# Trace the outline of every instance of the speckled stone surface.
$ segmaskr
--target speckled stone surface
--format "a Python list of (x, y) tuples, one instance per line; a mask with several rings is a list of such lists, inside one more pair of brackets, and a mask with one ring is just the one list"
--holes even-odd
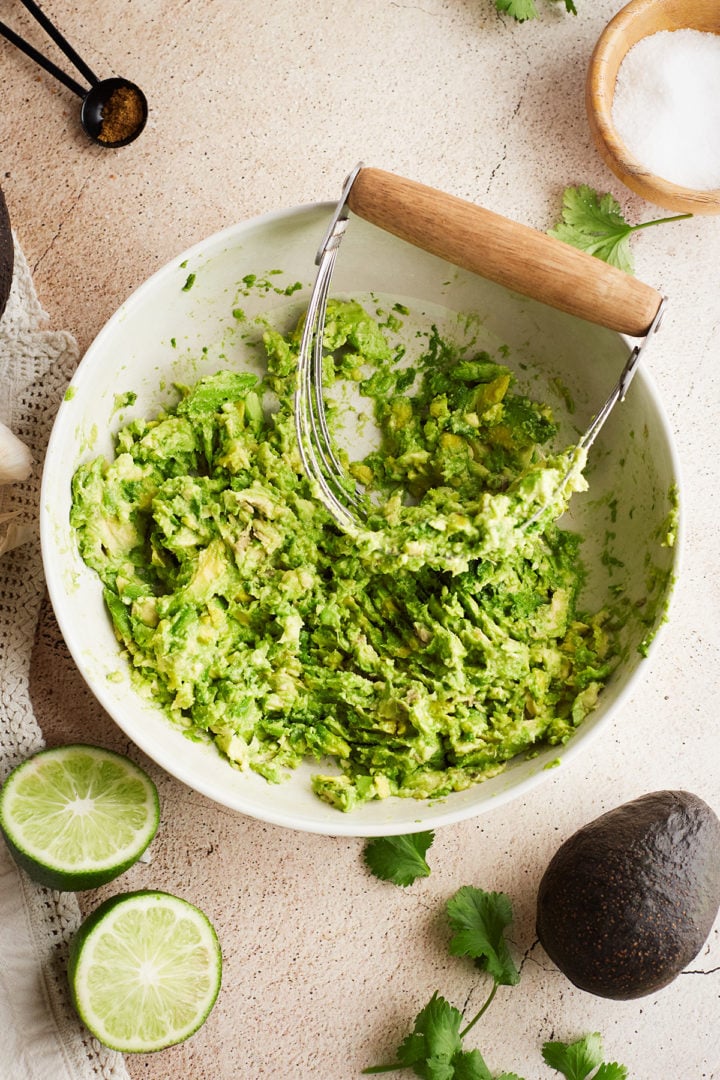
[[(673, 786), (694, 791), (720, 811), (720, 578), (718, 574), (720, 419), (719, 218), (697, 218), (643, 232), (633, 242), (638, 275), (670, 296), (670, 307), (648, 364), (666, 404), (683, 468), (684, 561), (669, 622), (633, 697), (579, 760), (550, 774), (529, 796), (439, 832), (431, 852), (433, 874), (405, 891), (373, 879), (362, 863), (362, 841), (305, 835), (243, 818), (194, 793), (148, 762), (162, 798), (162, 822), (148, 861), (127, 872), (121, 887), (164, 887), (201, 905), (217, 926), (224, 953), (224, 989), (206, 1026), (186, 1044), (157, 1055), (126, 1059), (134, 1080), (254, 1080), (260, 1078), (344, 1080), (389, 1057), (435, 989), (471, 1013), (487, 989), (470, 963), (449, 956), (443, 902), (463, 883), (506, 891), (514, 903), (512, 947), (523, 974), (519, 987), (504, 990), (467, 1041), (481, 1048), (493, 1074), (513, 1070), (528, 1080), (551, 1080), (539, 1054), (543, 1041), (602, 1032), (608, 1057), (626, 1064), (633, 1080), (720, 1080), (720, 924), (690, 968), (663, 992), (636, 1001), (612, 1003), (575, 990), (547, 959), (534, 934), (536, 886), (551, 855), (566, 836), (603, 811), (647, 791)], [(557, 220), (564, 185), (585, 182), (616, 195), (630, 221), (646, 220), (663, 213), (623, 189), (592, 147), (584, 113), (584, 76), (594, 43), (619, 0), (577, 0), (577, 18), (550, 0), (537, 0), (541, 19), (521, 26), (496, 14), (492, 0), (363, 1), (351, 9), (325, 1), (275, 0), (267, 4), (173, 0), (47, 0), (46, 8), (99, 75), (123, 75), (142, 86), (151, 105), (147, 129), (135, 144), (113, 152), (91, 145), (78, 127), (78, 100), (0, 41), (0, 178), (13, 224), (54, 327), (73, 331), (83, 349), (131, 291), (175, 254), (224, 226), (269, 210), (336, 197), (343, 176), (358, 159), (431, 184), (544, 230)], [(72, 664), (46, 604), (35, 650), (31, 689), (36, 712), (49, 744), (83, 738), (137, 754), (95, 702)], [(43, 36), (19, 5), (5, 5), (2, 16), (44, 48)], [(86, 911), (114, 889), (82, 896)]]

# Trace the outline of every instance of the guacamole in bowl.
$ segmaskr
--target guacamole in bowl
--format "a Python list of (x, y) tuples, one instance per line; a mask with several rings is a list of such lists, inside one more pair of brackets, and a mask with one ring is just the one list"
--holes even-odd
[[(73, 654), (100, 700), (140, 746), (187, 783), (245, 813), (311, 831), (364, 835), (409, 831), (468, 816), (535, 783), (588, 735), (621, 699), (664, 614), (674, 552), (668, 545), (672, 470), (652, 479), (651, 514), (655, 526), (638, 553), (636, 525), (608, 483), (611, 449), (602, 445), (586, 473), (571, 448), (583, 424), (586, 389), (562, 354), (571, 352), (580, 323), (552, 312), (567, 330), (555, 367), (536, 361), (521, 318), (499, 328), (421, 296), (347, 292), (331, 303), (326, 338), (328, 395), (345, 465), (367, 499), (367, 528), (351, 536), (341, 533), (316, 499), (301, 470), (292, 413), (302, 296), (288, 273), (235, 276), (218, 242), (168, 270), (154, 288), (178, 292), (175, 333), (157, 333), (159, 364), (147, 366), (148, 344), (122, 335), (129, 325), (153, 326), (149, 282), (100, 344), (101, 355), (125, 342), (127, 367), (101, 390), (108, 428), (75, 422), (72, 454), (63, 464), (62, 516), (45, 513), (44, 549), (54, 603)], [(91, 416), (87, 371), (98, 377), (91, 350), (60, 413)], [(95, 640), (67, 617), (80, 595), (89, 601)], [(630, 457), (658, 449), (657, 424), (630, 438)], [(66, 547), (65, 574), (59, 578), (49, 544), (60, 536)], [(439, 289), (464, 295), (476, 279), (461, 274)], [(413, 268), (425, 262), (429, 291), (439, 262), (413, 250)], [(641, 384), (633, 423), (656, 404)], [(57, 445), (71, 428), (60, 415), (50, 469), (58, 470)], [(541, 305), (509, 299), (536, 319)]]

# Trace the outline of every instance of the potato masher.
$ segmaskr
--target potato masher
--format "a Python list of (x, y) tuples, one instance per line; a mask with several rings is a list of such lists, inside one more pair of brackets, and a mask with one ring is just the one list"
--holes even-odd
[(316, 494), (342, 530), (353, 534), (365, 527), (362, 495), (349, 479), (334, 450), (326, 417), (322, 379), (323, 333), (329, 289), (339, 247), (346, 230), (350, 211), (413, 245), (519, 293), (596, 324), (642, 340), (636, 344), (610, 394), (578, 442), (577, 452), (586, 454), (616, 404), (624, 399), (647, 343), (659, 327), (667, 300), (649, 285), (568, 244), (478, 206), (419, 183), (360, 164), (346, 177), (342, 192), (316, 256), (318, 270), (308, 306), (299, 352), (295, 404), (296, 435), (303, 468)]

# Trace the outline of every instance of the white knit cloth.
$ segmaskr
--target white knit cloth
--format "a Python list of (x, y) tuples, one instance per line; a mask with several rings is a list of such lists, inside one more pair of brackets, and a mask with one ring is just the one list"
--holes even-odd
[[(0, 419), (33, 451), (34, 467), (29, 481), (0, 487), (0, 549), (9, 527), (21, 545), (0, 555), (0, 783), (17, 763), (43, 746), (43, 735), (33, 714), (28, 688), (31, 656), (44, 586), (38, 531), (39, 490), (42, 462), (51, 426), (65, 387), (78, 360), (77, 344), (70, 333), (46, 330), (47, 318), (38, 301), (26, 260), (16, 243), (15, 268), (11, 294), (0, 324)], [(67, 948), (81, 918), (75, 894), (55, 892), (36, 885), (18, 871), (4, 843), (0, 843), (0, 1077), (7, 1080), (130, 1080), (122, 1056), (99, 1045), (80, 1024), (70, 1002), (66, 978)]]

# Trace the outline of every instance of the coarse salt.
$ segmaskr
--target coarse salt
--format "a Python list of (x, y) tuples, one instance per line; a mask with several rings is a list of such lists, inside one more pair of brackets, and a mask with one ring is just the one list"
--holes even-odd
[(720, 188), (720, 35), (691, 29), (681, 29), (673, 31), (661, 31), (643, 38), (629, 50), (619, 69), (612, 108), (613, 121), (618, 135), (632, 155), (650, 171), (665, 180), (685, 187), (701, 190)]

